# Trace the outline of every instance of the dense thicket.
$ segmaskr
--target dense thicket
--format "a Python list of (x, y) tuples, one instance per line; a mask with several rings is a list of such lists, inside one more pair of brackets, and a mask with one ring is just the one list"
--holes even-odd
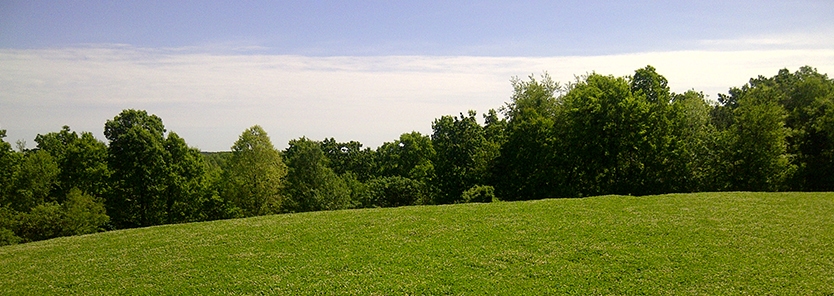
[(106, 144), (87, 132), (78, 134), (65, 125), (60, 131), (37, 136), (35, 149), (14, 151), (0, 129), (0, 245), (114, 229), (280, 213), (355, 208), (572, 197), (611, 194), (643, 195), (676, 192), (739, 190), (762, 191), (834, 191), (834, 80), (806, 66), (793, 73), (785, 69), (772, 77), (759, 76), (711, 101), (695, 90), (673, 94), (666, 79), (649, 65), (624, 78), (590, 73), (562, 86), (547, 75), (512, 80), (513, 93), (506, 105), (479, 118), (475, 111), (439, 117), (432, 124), (432, 135), (410, 132), (373, 150), (356, 141), (339, 142), (332, 138), (316, 141), (303, 137), (290, 141), (287, 150), (276, 150), (265, 131), (257, 125), (244, 131), (228, 152), (201, 153), (174, 132), (167, 132), (160, 118), (140, 110), (126, 110), (105, 123)]

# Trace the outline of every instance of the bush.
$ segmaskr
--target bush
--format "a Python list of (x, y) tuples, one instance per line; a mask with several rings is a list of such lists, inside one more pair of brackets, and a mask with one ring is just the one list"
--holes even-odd
[(21, 243), (22, 239), (14, 233), (13, 229), (15, 229), (18, 222), (18, 218), (19, 214), (15, 211), (7, 207), (0, 207), (0, 246)]
[(103, 231), (105, 226), (110, 220), (106, 213), (105, 207), (103, 201), (83, 193), (78, 188), (72, 188), (68, 194), (62, 208), (64, 215), (63, 230), (62, 235), (76, 235), (93, 233)]
[(35, 241), (48, 239), (62, 236), (64, 232), (63, 221), (64, 223), (64, 214), (60, 205), (54, 202), (48, 202), (36, 206), (28, 213), (24, 213), (20, 215), (18, 227), (16, 233), (26, 241)]
[(403, 177), (394, 176), (392, 177), (382, 177), (369, 180), (367, 184), (365, 199), (363, 201), (363, 206), (368, 207), (393, 207), (413, 205), (419, 201), (426, 200), (427, 189), (424, 183)]
[(479, 202), (483, 203), (496, 201), (498, 200), (495, 196), (493, 187), (486, 185), (476, 185), (463, 192), (462, 197), (462, 202), (468, 203), (471, 202)]

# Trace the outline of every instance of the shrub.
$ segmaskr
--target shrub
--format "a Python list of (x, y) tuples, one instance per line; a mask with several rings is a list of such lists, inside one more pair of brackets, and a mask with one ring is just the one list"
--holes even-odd
[(367, 189), (363, 206), (368, 207), (394, 207), (412, 205), (416, 204), (418, 201), (425, 200), (425, 196), (427, 192), (425, 184), (405, 177), (394, 176), (392, 177), (382, 177), (373, 179), (367, 182)]
[(494, 193), (494, 189), (492, 186), (484, 185), (476, 185), (463, 192), (462, 197), (462, 202), (468, 203), (471, 202), (481, 202), (481, 203), (497, 201)]
[(68, 194), (62, 208), (64, 214), (63, 229), (63, 235), (76, 235), (93, 233), (103, 231), (105, 226), (111, 219), (107, 215), (103, 201), (83, 193), (78, 188), (72, 188)]

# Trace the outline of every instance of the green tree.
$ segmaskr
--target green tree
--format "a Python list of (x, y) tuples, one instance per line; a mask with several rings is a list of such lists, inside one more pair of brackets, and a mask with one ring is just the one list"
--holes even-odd
[(428, 185), (434, 177), (434, 167), (432, 160), (436, 154), (431, 138), (418, 132), (414, 131), (402, 134), (397, 141), (383, 143), (377, 150), (377, 162), (380, 171), (379, 175), (390, 177), (397, 176), (411, 179)]
[(440, 192), (436, 199), (438, 204), (453, 203), (459, 201), (463, 192), (473, 186), (488, 182), (489, 168), (493, 160), (498, 154), (498, 148), (487, 141), (484, 128), (476, 122), (476, 111), (469, 111), (468, 117), (461, 113), (460, 117), (444, 116), (439, 119), (435, 120), (433, 124), (432, 145), (437, 153), (434, 162), (435, 176), (434, 183)]
[(770, 191), (782, 189), (785, 180), (790, 176), (794, 169), (789, 161), (789, 157), (786, 153), (787, 145), (786, 139), (789, 131), (785, 126), (785, 111), (777, 102), (779, 94), (769, 87), (754, 88), (744, 94), (744, 98), (740, 99), (738, 107), (733, 112), (734, 122), (726, 133), (729, 155), (728, 171), (726, 173), (732, 190), (761, 191)]
[(656, 72), (656, 69), (650, 65), (637, 70), (630, 80), (630, 87), (634, 96), (644, 96), (647, 101), (651, 103), (655, 103), (660, 105), (664, 105), (669, 103), (671, 99), (671, 93), (668, 84), (668, 80), (664, 77)]
[(492, 186), (484, 185), (477, 185), (465, 191), (462, 195), (462, 202), (468, 203), (473, 202), (487, 203), (492, 201), (497, 200), (494, 193), (494, 189)]
[(288, 211), (297, 212), (344, 209), (354, 206), (351, 197), (350, 189), (343, 179), (338, 176), (328, 165), (328, 160), (321, 148), (321, 143), (303, 137), (295, 140), (291, 140), (285, 154), (288, 170), (286, 191), (290, 199), (285, 207)]
[(165, 152), (165, 160), (168, 174), (165, 186), (166, 207), (165, 211), (167, 216), (166, 223), (177, 223), (199, 221), (208, 219), (202, 212), (203, 204), (212, 193), (210, 189), (209, 177), (206, 164), (198, 149), (189, 147), (184, 140), (175, 133), (170, 132), (164, 142)]
[[(513, 94), (510, 101), (501, 109), (507, 120), (504, 124), (488, 116), (486, 134), (495, 143), (500, 143), (500, 152), (491, 169), (492, 183), (495, 188), (495, 194), (506, 200), (541, 199), (543, 198), (573, 196), (577, 194), (565, 190), (567, 181), (559, 170), (564, 164), (563, 158), (558, 156), (564, 151), (558, 146), (555, 125), (559, 121), (560, 107), (559, 101), (564, 88), (554, 81), (545, 73), (540, 79), (530, 76), (528, 81), (523, 81), (517, 78), (512, 78)], [(501, 124), (505, 126), (503, 133), (499, 129)]]
[(172, 223), (201, 220), (205, 218), (198, 213), (204, 207), (201, 203), (205, 201), (210, 193), (207, 189), (205, 163), (197, 150), (187, 146), (184, 140), (175, 133), (170, 133), (165, 138), (165, 129), (161, 119), (144, 111), (134, 110), (125, 110), (105, 124), (105, 136), (111, 142), (108, 151), (108, 164), (112, 172), (110, 180), (112, 188), (106, 199), (107, 210), (116, 228), (142, 227), (167, 223)]
[(40, 150), (27, 151), (21, 160), (13, 177), (14, 181), (13, 190), (10, 194), (8, 202), (15, 210), (25, 212), (38, 205), (47, 202), (59, 202), (59, 200), (50, 194), (52, 188), (58, 184), (58, 176), (60, 173), (60, 169), (54, 158), (47, 152)]
[(104, 231), (106, 225), (109, 221), (103, 201), (99, 198), (86, 194), (77, 188), (73, 188), (69, 192), (61, 206), (64, 217), (62, 235), (77, 235), (93, 233)]
[(0, 207), (10, 205), (13, 191), (14, 177), (18, 169), (18, 165), (21, 157), (21, 154), (12, 150), (11, 144), (5, 141), (6, 134), (6, 130), (0, 129)]
[(123, 111), (113, 119), (106, 121), (104, 135), (110, 142), (108, 152), (108, 164), (112, 171), (111, 183), (113, 189), (106, 199), (107, 210), (116, 228), (122, 228), (141, 227), (162, 224), (167, 221), (166, 217), (167, 199), (165, 195), (168, 174), (164, 144), (164, 137), (165, 129), (161, 119), (155, 115), (149, 115), (146, 111), (130, 110)]
[(834, 191), (834, 136), (831, 132), (831, 125), (827, 118), (832, 118), (834, 111), (834, 80), (807, 65), (792, 73), (786, 69), (780, 70), (777, 75), (767, 78), (761, 76), (750, 80), (747, 86), (748, 91), (759, 89), (771, 89), (772, 95), (779, 98), (778, 103), (785, 111), (785, 127), (791, 131), (786, 135), (787, 146), (786, 153), (791, 156), (792, 164), (797, 167), (797, 173), (785, 184), (793, 190), (824, 191)]
[(285, 202), (281, 192), (288, 169), (284, 163), (279, 152), (274, 147), (266, 132), (260, 126), (256, 125), (244, 131), (232, 147), (232, 154), (228, 162), (228, 168), (225, 175), (226, 185), (224, 196), (239, 210), (241, 215), (246, 216), (264, 215), (280, 212)]
[(366, 181), (371, 178), (376, 174), (375, 151), (368, 148), (363, 148), (361, 143), (356, 141), (344, 142), (337, 142), (332, 137), (321, 142), (322, 150), (328, 159), (329, 167), (336, 173), (341, 176), (347, 173), (351, 173), (360, 181)]
[(668, 169), (673, 177), (669, 181), (676, 185), (669, 191), (684, 192), (715, 191), (720, 188), (721, 178), (718, 170), (723, 160), (721, 154), (722, 147), (719, 141), (719, 134), (709, 117), (712, 109), (703, 93), (691, 90), (681, 94), (675, 94), (670, 109), (673, 127), (673, 148), (668, 165)]
[(64, 126), (61, 131), (36, 136), (37, 149), (47, 151), (56, 161), (60, 169), (60, 173), (58, 177), (58, 182), (52, 191), (52, 195), (62, 197), (67, 196), (72, 188), (77, 188), (86, 193), (101, 197), (107, 191), (110, 174), (107, 164), (107, 146), (88, 132), (83, 132), (79, 138), (77, 133), (70, 130), (69, 126)]
[(14, 231), (18, 228), (19, 218), (19, 213), (8, 207), (4, 205), (0, 205), (0, 246), (21, 243), (19, 242), (23, 242), (23, 238), (19, 237)]
[(20, 213), (17, 228), (15, 233), (27, 242), (43, 240), (63, 236), (64, 234), (64, 229), (62, 226), (64, 219), (64, 214), (59, 204), (55, 202), (45, 202), (37, 205), (28, 212)]
[(655, 137), (652, 133), (654, 117), (650, 103), (642, 96), (633, 96), (627, 78), (618, 78), (596, 74), (591, 74), (574, 86), (564, 97), (564, 126), (558, 128), (558, 139), (565, 141), (562, 147), (568, 148), (566, 158), (568, 165), (563, 167), (569, 168), (568, 177), (582, 195), (619, 194), (645, 194), (651, 180), (646, 176), (653, 174), (645, 169), (653, 154), (659, 152), (653, 149), (651, 139)]

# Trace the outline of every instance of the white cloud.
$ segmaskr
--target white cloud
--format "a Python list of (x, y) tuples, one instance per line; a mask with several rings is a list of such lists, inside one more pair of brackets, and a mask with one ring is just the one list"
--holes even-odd
[(568, 82), (576, 75), (592, 71), (619, 76), (632, 74), (635, 69), (651, 64), (669, 79), (673, 91), (700, 90), (713, 97), (758, 75), (773, 76), (781, 67), (795, 70), (802, 65), (811, 65), (826, 73), (834, 72), (834, 50), (685, 51), (599, 56), (555, 57), (440, 57), (424, 56), (324, 57), (224, 54), (210, 54), (189, 50), (138, 49), (127, 46), (93, 46), (82, 48), (27, 50), (0, 50), (0, 126), (8, 130), (7, 142), (25, 138), (31, 145), (36, 134), (58, 131), (62, 125), (70, 125), (74, 130), (91, 131), (101, 138), (104, 122), (127, 108), (144, 109), (161, 117), (169, 130), (177, 132), (191, 144), (206, 150), (227, 150), (244, 129), (258, 123), (268, 131), (277, 147), (284, 147), (289, 139), (305, 136), (315, 139), (334, 137), (339, 141), (356, 140), (373, 147), (413, 130), (429, 133), (432, 120), (446, 114), (456, 114), (471, 109), (481, 112), (501, 106), (511, 95), (510, 77), (549, 72), (557, 81)]

